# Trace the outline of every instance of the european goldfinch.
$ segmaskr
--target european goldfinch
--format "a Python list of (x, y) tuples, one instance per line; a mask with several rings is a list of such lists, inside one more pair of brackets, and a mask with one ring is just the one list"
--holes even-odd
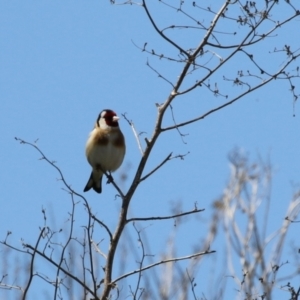
[(102, 189), (101, 185), (103, 173), (103, 171), (111, 172), (117, 170), (121, 165), (123, 161), (126, 149), (124, 137), (119, 127), (118, 121), (119, 119), (115, 112), (109, 109), (105, 109), (98, 116), (94, 129), (90, 134), (86, 144), (86, 156), (89, 163), (92, 167), (92, 171), (84, 191), (85, 192), (93, 188), (97, 193), (101, 193)]

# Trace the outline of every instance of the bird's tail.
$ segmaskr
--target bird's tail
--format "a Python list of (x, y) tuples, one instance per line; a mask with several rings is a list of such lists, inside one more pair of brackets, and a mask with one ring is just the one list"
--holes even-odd
[(102, 191), (102, 174), (99, 180), (98, 177), (96, 181), (94, 174), (93, 173), (92, 171), (89, 179), (84, 189), (84, 192), (86, 192), (90, 190), (92, 187), (97, 193), (101, 193)]

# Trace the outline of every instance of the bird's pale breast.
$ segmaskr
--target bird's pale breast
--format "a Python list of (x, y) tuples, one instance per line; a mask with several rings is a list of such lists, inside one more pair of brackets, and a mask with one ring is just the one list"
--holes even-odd
[(100, 166), (105, 170), (109, 171), (113, 171), (119, 168), (123, 161), (125, 153), (125, 146), (124, 139), (123, 135), (120, 130), (100, 130), (95, 128), (91, 133), (86, 145), (86, 155), (89, 162), (91, 166), (95, 169)]

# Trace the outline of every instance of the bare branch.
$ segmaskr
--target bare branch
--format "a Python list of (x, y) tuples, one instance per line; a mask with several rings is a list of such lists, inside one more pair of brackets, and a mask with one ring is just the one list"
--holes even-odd
[(146, 175), (139, 180), (139, 182), (141, 182), (150, 176), (154, 173), (160, 168), (168, 161), (171, 159), (172, 153), (170, 153), (159, 165)]
[[(133, 225), (133, 226), (138, 235), (138, 240), (141, 246), (142, 252), (142, 257), (140, 262), (139, 263), (139, 268), (142, 269), (144, 261), (144, 260), (146, 256), (145, 250), (143, 242), (141, 238), (140, 230), (138, 230), (134, 222)], [(142, 271), (140, 271), (138, 277), (138, 279), (135, 291), (133, 297), (134, 295), (134, 299), (138, 299), (137, 296), (138, 291), (140, 286), (142, 275)]]
[(122, 115), (124, 118), (128, 123), (132, 129), (133, 132), (137, 142), (139, 150), (140, 150), (141, 154), (142, 156), (144, 152), (145, 151), (143, 151), (141, 143), (139, 138), (140, 134), (137, 134), (136, 130), (134, 126), (134, 123), (126, 117), (126, 113), (122, 114)]
[(145, 52), (160, 59), (160, 60), (163, 59), (169, 61), (181, 63), (185, 62), (185, 59), (183, 59), (173, 58), (165, 55), (161, 53), (161, 54), (156, 53), (153, 49), (151, 51), (147, 49), (147, 42), (145, 43), (144, 44), (143, 48), (137, 45), (132, 41), (133, 45), (139, 49), (143, 52)]
[(32, 257), (30, 266), (30, 270), (29, 279), (24, 291), (24, 293), (22, 299), (25, 300), (28, 291), (33, 278), (33, 270), (35, 255), (37, 251), (38, 246), (41, 238), (42, 238), (43, 234), (45, 228), (43, 228), (40, 233), (38, 239), (34, 248), (33, 249)]
[(199, 209), (195, 207), (195, 209), (193, 210), (182, 213), (177, 214), (169, 216), (165, 216), (161, 217), (159, 216), (155, 217), (139, 218), (131, 218), (126, 221), (127, 223), (137, 221), (146, 221), (161, 220), (172, 219), (184, 216), (191, 214), (192, 214), (204, 211), (206, 209)]
[(147, 1), (143, 0), (143, 6), (150, 21), (157, 32), (160, 36), (171, 44), (181, 52), (179, 53), (183, 53), (187, 56), (185, 57), (189, 57), (189, 54), (183, 49), (178, 45), (170, 39), (160, 30), (159, 30), (154, 21), (151, 15), (148, 10), (147, 5), (146, 7), (146, 2)]
[[(161, 128), (162, 133), (163, 132), (169, 130), (175, 129), (195, 122), (200, 120), (203, 119), (209, 115), (226, 107), (232, 104), (238, 100), (251, 92), (252, 92), (274, 80), (278, 78), (278, 75), (283, 74), (283, 72), (286, 68), (294, 59), (294, 58), (288, 61), (282, 68), (271, 77), (268, 79), (253, 87), (229, 101), (215, 108), (210, 110), (204, 114), (198, 117), (185, 122), (180, 123), (174, 126), (164, 127), (166, 128)], [(300, 56), (300, 54), (299, 53), (296, 57), (296, 58)]]
[(102, 171), (104, 173), (107, 178), (107, 183), (111, 183), (115, 188), (118, 192), (121, 198), (124, 199), (125, 196), (119, 187), (115, 182), (110, 172), (108, 172), (102, 169), (100, 165), (101, 172)]
[(174, 86), (172, 82), (167, 79), (162, 75), (154, 68), (150, 65), (149, 61), (147, 59), (147, 61), (146, 65), (153, 71), (157, 74), (159, 78), (161, 78), (168, 83), (174, 88)]
[(111, 241), (112, 239), (112, 234), (110, 230), (106, 224), (100, 220), (94, 215), (91, 215), (91, 218), (101, 225), (101, 226), (105, 228), (110, 238)]
[[(183, 143), (186, 144), (186, 143), (183, 138), (184, 138), (184, 136), (188, 135), (186, 134), (180, 133), (182, 132), (178, 129), (180, 128), (176, 128), (176, 129), (180, 136)], [(171, 113), (174, 124), (176, 125), (176, 123), (174, 113), (173, 106), (170, 104)]]
[(194, 299), (197, 300), (197, 299), (194, 288), (196, 285), (194, 282), (194, 278), (191, 278), (189, 273), (187, 269), (186, 271), (187, 275), (190, 282), (193, 295)]
[(97, 297), (94, 291), (92, 290), (79, 279), (71, 273), (69, 272), (50, 258), (43, 253), (28, 244), (24, 244), (24, 248), (25, 247), (34, 251), (34, 252), (38, 254), (49, 262), (54, 266), (71, 278), (75, 281), (82, 286), (92, 294), (90, 295), (92, 295), (97, 298)]
[[(74, 191), (67, 183), (59, 167), (56, 166), (54, 162), (49, 160), (39, 148), (37, 145), (27, 142), (19, 138), (14, 137), (16, 138), (14, 139), (18, 141), (22, 144), (28, 145), (34, 148), (35, 149), (42, 155), (42, 159), (49, 163), (49, 164), (57, 170), (60, 175), (62, 181), (71, 194), (73, 194), (77, 196), (83, 200), (88, 211), (88, 217), (87, 228), (89, 239), (91, 235), (91, 233), (90, 235), (91, 225), (91, 216), (92, 214), (90, 208), (86, 199), (80, 194)], [(92, 279), (93, 281), (94, 289), (95, 293), (97, 289), (96, 286), (96, 281), (94, 277), (94, 271), (93, 260), (92, 247), (91, 243), (88, 243), (89, 256), (90, 260), (90, 266)], [(118, 189), (118, 188), (114, 182), (113, 181), (113, 185)], [(106, 176), (108, 176), (107, 173)]]
[(200, 256), (211, 254), (217, 252), (213, 250), (211, 251), (207, 251), (201, 252), (186, 256), (182, 257), (174, 258), (163, 260), (160, 261), (142, 268), (143, 269), (138, 269), (125, 274), (112, 281), (112, 285), (113, 284), (127, 277), (137, 273), (142, 272), (146, 270), (150, 269), (161, 264), (165, 264), (171, 262), (175, 262), (183, 260), (186, 260), (199, 257)]
[[(74, 196), (71, 192), (72, 208), (70, 224), (70, 229), (68, 238), (63, 247), (60, 257), (59, 267), (61, 267), (63, 262), (65, 258), (64, 256), (68, 246), (70, 243), (72, 238), (74, 226), (74, 222), (75, 206), (76, 204), (74, 200)], [(54, 299), (56, 299), (57, 294), (59, 285), (59, 278), (60, 268), (58, 268), (56, 274), (55, 291), (54, 295)], [(23, 299), (25, 300), (25, 298)]]

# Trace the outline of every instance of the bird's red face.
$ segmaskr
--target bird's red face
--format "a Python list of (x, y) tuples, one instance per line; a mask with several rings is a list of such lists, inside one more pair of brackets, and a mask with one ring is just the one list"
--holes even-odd
[(119, 126), (118, 123), (119, 118), (114, 111), (107, 109), (105, 109), (100, 113), (98, 118), (97, 121), (98, 126), (102, 128), (106, 126), (104, 125), (111, 127), (117, 127)]

